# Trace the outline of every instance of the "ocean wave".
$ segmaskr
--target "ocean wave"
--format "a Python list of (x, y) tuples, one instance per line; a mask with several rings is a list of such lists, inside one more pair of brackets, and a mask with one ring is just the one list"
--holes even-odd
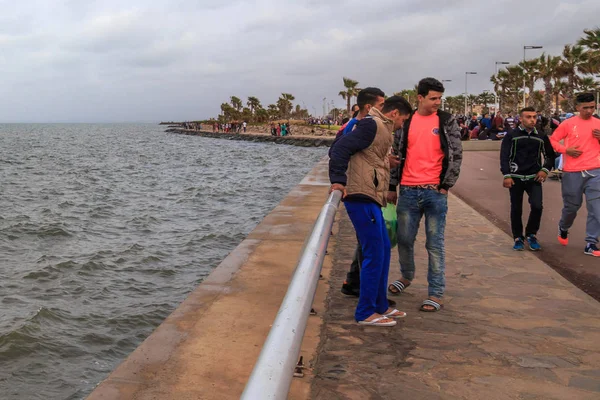
[(3, 176), (0, 225), (0, 300), (0, 371), (10, 373), (10, 380), (0, 380), (0, 397), (9, 399), (82, 398), (160, 324), (197, 284), (201, 282), (306, 173), (312, 164), (324, 154), (326, 150), (164, 135), (162, 128), (148, 125), (23, 125), (3, 131), (3, 144), (0, 148), (0, 163), (6, 167)]

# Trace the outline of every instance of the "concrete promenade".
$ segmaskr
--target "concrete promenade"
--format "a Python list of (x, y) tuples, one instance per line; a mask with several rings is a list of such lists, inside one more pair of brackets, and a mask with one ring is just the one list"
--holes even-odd
[[(541, 227), (538, 237), (543, 247), (543, 251), (535, 254), (554, 268), (570, 281), (593, 297), (600, 301), (600, 260), (583, 254), (585, 243), (585, 229), (587, 214), (585, 203), (580, 210), (573, 226), (570, 230), (570, 246), (564, 247), (557, 242), (557, 228), (563, 206), (560, 182), (549, 180), (543, 184), (544, 196), (544, 208)], [(502, 187), (502, 176), (499, 170), (499, 151), (495, 152), (465, 152), (463, 158), (463, 165), (461, 169), (461, 176), (453, 192), (486, 217), (510, 236), (510, 203), (508, 190)], [(523, 221), (525, 227), (529, 213), (529, 205), (525, 195)], [(511, 246), (511, 236), (503, 238), (505, 246)]]
[[(444, 309), (438, 313), (422, 313), (417, 310), (426, 295), (427, 254), (424, 247), (423, 226), (416, 245), (417, 276), (413, 284), (397, 300), (399, 309), (408, 312), (408, 317), (393, 328), (362, 327), (352, 321), (356, 299), (344, 296), (339, 291), (354, 250), (356, 236), (343, 210), (333, 256), (333, 270), (327, 312), (311, 392), (311, 399), (455, 399), (492, 400), (525, 399), (531, 400), (600, 399), (600, 304), (574, 286), (529, 252), (514, 252), (509, 245), (511, 238), (458, 198), (451, 194), (446, 232), (447, 260), (447, 292)], [(389, 280), (399, 278), (398, 254), (394, 249)]]

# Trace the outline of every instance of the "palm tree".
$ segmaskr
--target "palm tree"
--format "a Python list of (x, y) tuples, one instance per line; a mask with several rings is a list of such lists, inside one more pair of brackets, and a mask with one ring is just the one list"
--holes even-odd
[(241, 99), (235, 96), (231, 96), (230, 99), (230, 101), (233, 107), (238, 111), (242, 110), (243, 104), (241, 100)]
[[(532, 93), (533, 94), (536, 81), (540, 78), (539, 67), (539, 59), (531, 59), (529, 60), (521, 61), (518, 65), (522, 68), (525, 77), (524, 81), (527, 88), (531, 97)], [(526, 105), (530, 105), (528, 100)]]
[(278, 117), (280, 112), (280, 111), (277, 105), (273, 104), (269, 104), (268, 107), (267, 112), (270, 119), (274, 119)]
[(277, 102), (277, 106), (278, 106), (280, 112), (280, 116), (285, 117), (289, 117), (290, 114), (293, 106), (292, 101), (296, 99), (295, 98), (292, 94), (286, 93), (282, 93), (280, 97)]
[(252, 114), (254, 115), (256, 109), (262, 108), (260, 100), (256, 97), (251, 96), (249, 97), (248, 98), (247, 105), (250, 109)]
[(491, 81), (494, 85), (494, 90), (498, 93), (499, 109), (504, 112), (517, 112), (520, 102), (520, 97), (522, 94), (522, 88), (524, 76), (523, 70), (520, 65), (512, 65), (500, 71), (499, 71), (497, 75), (491, 77)]
[(528, 104), (530, 106), (536, 109), (537, 110), (541, 110), (544, 108), (545, 104), (545, 98), (544, 93), (543, 95), (541, 91), (535, 91), (531, 93), (530, 94)]
[(579, 75), (589, 73), (588, 55), (582, 46), (565, 45), (562, 53), (563, 57), (560, 68), (563, 70), (567, 79), (566, 91), (567, 109), (564, 111), (571, 112), (575, 111), (574, 92), (581, 79)]
[(473, 94), (469, 94), (467, 97), (467, 102), (469, 106), (470, 112), (473, 113), (473, 107), (477, 101), (478, 96)]
[(237, 119), (239, 112), (233, 107), (227, 103), (222, 103), (220, 108), (221, 108), (222, 113), (225, 120), (228, 121), (235, 119)]
[(481, 94), (477, 95), (476, 100), (476, 102), (484, 104), (484, 108), (487, 108), (489, 103), (492, 103), (494, 100), (494, 96), (492, 93), (488, 92), (482, 92)]
[(562, 78), (562, 72), (559, 68), (560, 64), (560, 57), (543, 54), (539, 57), (539, 72), (544, 84), (544, 101), (543, 114), (547, 116), (551, 115), (552, 103), (552, 97), (554, 93), (554, 88), (552, 82), (553, 79), (558, 79)]
[(268, 121), (269, 117), (269, 112), (263, 108), (262, 107), (255, 109), (255, 114), (257, 122), (264, 122)]
[(413, 109), (417, 109), (418, 103), (416, 85), (414, 89), (404, 89), (399, 92), (395, 92), (394, 95), (396, 95), (404, 97), (411, 105)]
[(358, 86), (359, 82), (343, 76), (343, 82), (345, 89), (344, 91), (340, 91), (339, 94), (343, 99), (347, 101), (347, 112), (350, 116), (351, 101), (353, 96), (357, 96), (359, 91)]
[(600, 28), (596, 27), (598, 28), (592, 29), (585, 29), (584, 32), (586, 36), (580, 39), (577, 44), (583, 46), (587, 49), (590, 63), (589, 73), (600, 73)]
[(566, 82), (561, 79), (561, 77), (555, 77), (554, 80), (553, 91), (553, 95), (555, 99), (555, 111), (557, 112), (561, 109), (560, 104), (560, 96), (564, 94), (565, 93), (567, 89), (566, 90), (567, 85)]
[(523, 68), (519, 65), (513, 65), (515, 66), (510, 66), (499, 72), (499, 75), (507, 75), (503, 78), (506, 80), (507, 90), (509, 96), (507, 100), (510, 104), (511, 111), (516, 113), (518, 111), (521, 97), (522, 95), (522, 86), (525, 76)]
[(593, 29), (584, 29), (585, 36), (578, 40), (577, 45), (585, 47), (592, 51), (600, 51), (600, 27), (597, 27)]
[(594, 29), (585, 29), (584, 32), (586, 36), (580, 38), (577, 44), (586, 48), (588, 52), (589, 57), (593, 62), (594, 69), (593, 67), (591, 73), (596, 73), (600, 72), (600, 28), (598, 27)]
[(445, 106), (448, 111), (454, 114), (459, 112), (462, 110), (464, 113), (464, 97), (463, 95), (459, 95), (457, 96), (449, 96), (445, 98)]
[(583, 78), (582, 78), (578, 86), (578, 88), (580, 92), (595, 92), (599, 90), (600, 90), (600, 82), (595, 80), (593, 77), (585, 77)]

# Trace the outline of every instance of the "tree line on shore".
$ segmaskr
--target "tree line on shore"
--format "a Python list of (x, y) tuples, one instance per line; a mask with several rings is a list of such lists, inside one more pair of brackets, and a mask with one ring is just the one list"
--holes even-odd
[(293, 102), (295, 98), (291, 93), (282, 93), (275, 104), (270, 104), (265, 108), (257, 97), (253, 96), (248, 97), (245, 105), (242, 99), (236, 96), (231, 96), (229, 102), (222, 103), (220, 107), (221, 112), (216, 121), (220, 123), (235, 121), (245, 121), (249, 123), (265, 123), (269, 121), (280, 119), (304, 119), (309, 117), (309, 112), (298, 105), (294, 106)]
[[(574, 96), (579, 92), (600, 92), (600, 82), (594, 78), (594, 74), (600, 74), (600, 28), (584, 29), (584, 36), (579, 39), (575, 45), (565, 45), (561, 55), (555, 56), (544, 53), (538, 58), (525, 60), (501, 70), (490, 78), (497, 96), (500, 110), (504, 112), (517, 112), (522, 105), (523, 87), (527, 88), (526, 105), (534, 107), (549, 116), (552, 110), (561, 109), (565, 112), (575, 112)], [(358, 81), (343, 77), (344, 89), (338, 93), (347, 103), (347, 112), (350, 113), (352, 98), (356, 96), (360, 90)], [(483, 93), (467, 95), (467, 106), (471, 108), (475, 105), (482, 105), (484, 109), (495, 102), (495, 94), (489, 91)], [(463, 113), (465, 105), (465, 94), (455, 96), (448, 96), (444, 99), (445, 109), (453, 113)], [(404, 96), (416, 109), (417, 103), (417, 87), (405, 89), (393, 94)], [(543, 82), (544, 90), (534, 90), (539, 80)]]
[[(573, 45), (565, 45), (562, 54), (555, 56), (544, 53), (538, 58), (524, 60), (515, 65), (510, 65), (491, 76), (490, 80), (494, 86), (495, 94), (487, 90), (479, 94), (466, 95), (467, 106), (472, 110), (474, 105), (482, 105), (485, 111), (489, 104), (495, 103), (497, 95), (500, 111), (516, 113), (522, 105), (524, 86), (527, 90), (526, 105), (534, 107), (549, 116), (552, 111), (562, 109), (563, 112), (573, 112), (575, 108), (574, 97), (578, 92), (593, 92), (600, 91), (600, 82), (594, 78), (600, 74), (600, 28), (584, 29), (584, 35)], [(221, 112), (217, 119), (211, 119), (210, 122), (220, 122), (245, 121), (249, 123), (264, 123), (275, 120), (288, 119), (306, 119), (311, 117), (309, 111), (298, 104), (292, 104), (296, 97), (289, 93), (282, 93), (276, 102), (265, 107), (257, 97), (249, 96), (245, 102), (237, 96), (231, 96), (229, 101), (221, 104)], [(360, 90), (358, 81), (343, 76), (344, 89), (337, 94), (346, 101), (346, 110), (334, 108), (330, 110), (330, 117), (334, 119), (344, 114), (349, 115), (352, 102)], [(465, 105), (465, 94), (454, 96), (447, 96), (444, 100), (444, 108), (453, 113), (463, 113)], [(417, 105), (417, 90), (416, 86), (410, 89), (404, 89), (393, 94), (404, 96), (415, 109)], [(535, 90), (535, 86), (542, 80), (544, 90)]]

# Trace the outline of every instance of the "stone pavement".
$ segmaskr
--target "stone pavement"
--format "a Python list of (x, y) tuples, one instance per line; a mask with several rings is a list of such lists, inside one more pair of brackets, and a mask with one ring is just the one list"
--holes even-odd
[[(569, 234), (569, 246), (565, 247), (561, 246), (556, 239), (557, 229), (563, 206), (561, 185), (559, 181), (548, 180), (543, 184), (544, 204), (541, 226), (538, 236), (544, 251), (535, 254), (569, 281), (600, 302), (600, 261), (584, 254), (587, 208), (584, 204), (579, 211)], [(505, 232), (511, 236), (510, 217), (510, 206), (509, 191), (502, 186), (502, 175), (499, 170), (499, 152), (478, 152), (464, 152), (461, 170), (461, 176), (452, 192)], [(527, 196), (524, 197), (523, 220), (526, 224), (530, 209)]]
[[(355, 236), (351, 224), (343, 210), (340, 214), (340, 224), (335, 246), (330, 248), (333, 259), (331, 283), (318, 357), (314, 366), (311, 399), (474, 399), (501, 400), (600, 399), (600, 304), (582, 292), (529, 252), (512, 252), (510, 238), (455, 196), (450, 196), (446, 240), (447, 262), (447, 290), (444, 309), (438, 313), (422, 313), (417, 310), (426, 293), (427, 254), (424, 247), (423, 226), (416, 244), (417, 276), (411, 287), (397, 299), (398, 308), (408, 312), (408, 317), (393, 328), (362, 327), (352, 321), (356, 299), (343, 296), (339, 291), (354, 250)], [(399, 277), (397, 254), (393, 249), (390, 281)]]

